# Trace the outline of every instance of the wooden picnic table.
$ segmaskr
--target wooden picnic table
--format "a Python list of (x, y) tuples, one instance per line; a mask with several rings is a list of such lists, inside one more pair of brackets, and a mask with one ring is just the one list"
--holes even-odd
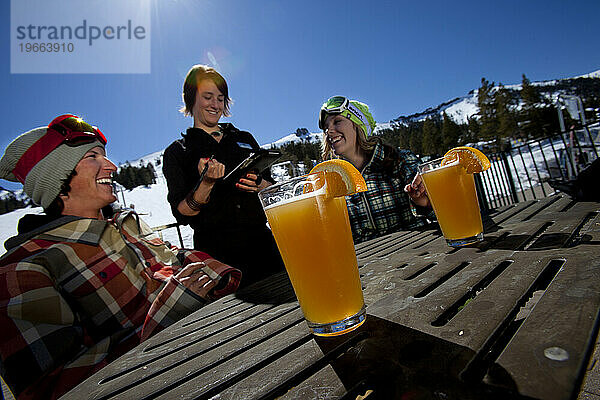
[(286, 275), (281, 273), (211, 304), (166, 329), (95, 374), (66, 395), (63, 399), (210, 399), (248, 399), (271, 398), (294, 399), (396, 399), (496, 399), (519, 398), (566, 399), (578, 396), (597, 338), (600, 304), (600, 203), (573, 202), (563, 194), (520, 203), (494, 210), (484, 219), (485, 240), (478, 245), (457, 249), (447, 246), (437, 226), (391, 234), (356, 246), (368, 315), (365, 324), (350, 334), (329, 338), (311, 336)]

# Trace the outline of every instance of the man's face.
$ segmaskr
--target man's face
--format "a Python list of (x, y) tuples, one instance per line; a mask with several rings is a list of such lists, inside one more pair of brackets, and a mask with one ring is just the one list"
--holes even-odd
[(100, 209), (112, 203), (117, 200), (113, 192), (112, 183), (112, 173), (116, 171), (116, 166), (106, 157), (104, 147), (98, 146), (88, 151), (76, 166), (75, 170), (76, 174), (72, 179), (70, 185), (71, 189), (67, 196), (62, 196), (65, 207), (63, 214), (94, 218), (98, 217)]

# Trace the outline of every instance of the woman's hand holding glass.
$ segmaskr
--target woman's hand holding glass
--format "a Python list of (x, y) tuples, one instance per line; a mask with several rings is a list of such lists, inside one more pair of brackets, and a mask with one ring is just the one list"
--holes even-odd
[(418, 172), (411, 183), (405, 186), (404, 191), (407, 193), (414, 204), (421, 207), (431, 207), (431, 204), (427, 194), (426, 189), (421, 176)]

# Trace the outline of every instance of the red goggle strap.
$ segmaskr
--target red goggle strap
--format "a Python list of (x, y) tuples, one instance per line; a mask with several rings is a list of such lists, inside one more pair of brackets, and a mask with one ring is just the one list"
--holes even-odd
[(25, 178), (34, 166), (51, 152), (64, 142), (65, 138), (64, 136), (52, 129), (48, 129), (46, 133), (35, 142), (20, 158), (12, 172), (15, 177), (22, 183), (25, 184)]

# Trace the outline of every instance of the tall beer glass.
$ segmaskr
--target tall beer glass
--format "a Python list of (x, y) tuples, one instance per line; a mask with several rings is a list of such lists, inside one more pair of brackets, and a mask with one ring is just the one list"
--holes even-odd
[(269, 187), (260, 192), (259, 196), (300, 305), (309, 327), (314, 334), (322, 336), (331, 336), (346, 333), (358, 327), (364, 322), (366, 314), (361, 285), (345, 200), (344, 196), (336, 197), (328, 196), (327, 185), (323, 172), (294, 178)]
[(430, 161), (419, 166), (419, 171), (421, 175), (444, 237), (450, 246), (459, 247), (483, 240), (483, 226), (475, 188), (474, 177), (472, 173), (467, 173), (465, 168), (459, 162), (458, 156), (455, 160), (449, 160), (442, 158)]

